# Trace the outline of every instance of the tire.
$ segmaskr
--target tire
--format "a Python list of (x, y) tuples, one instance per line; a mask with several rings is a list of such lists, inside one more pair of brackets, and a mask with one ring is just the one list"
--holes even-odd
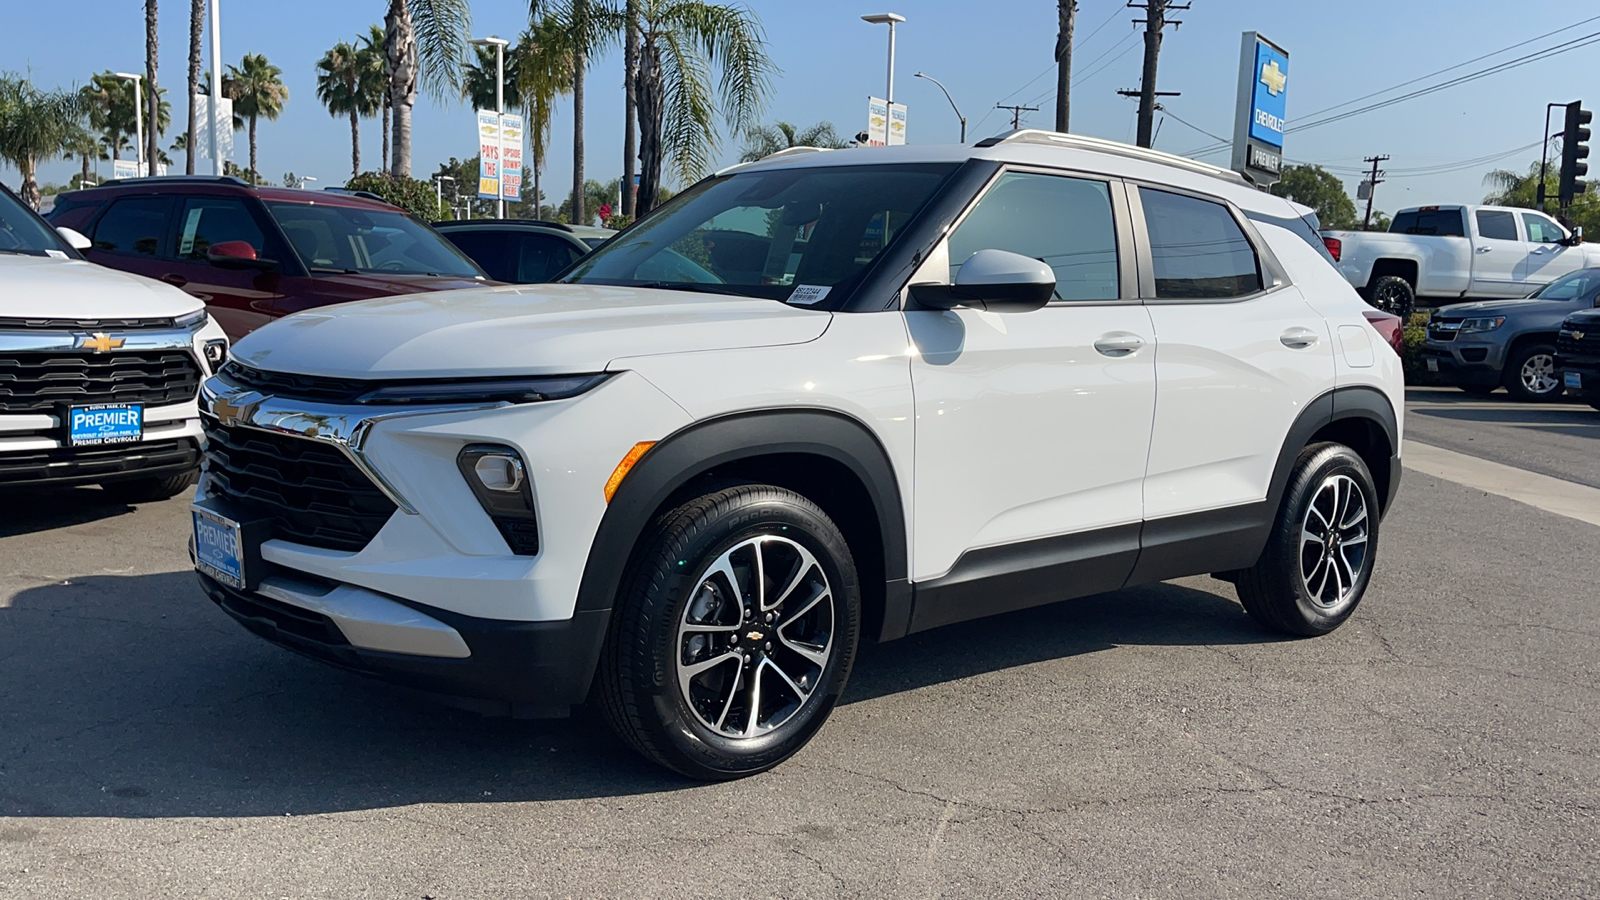
[(1236, 584), (1240, 601), (1250, 616), (1267, 629), (1299, 636), (1318, 636), (1335, 630), (1352, 614), (1364, 595), (1375, 563), (1379, 525), (1377, 489), (1363, 460), (1350, 448), (1336, 443), (1318, 443), (1306, 447), (1297, 458), (1266, 547), (1255, 565), (1241, 574)]
[(1547, 343), (1529, 343), (1516, 348), (1511, 354), (1503, 374), (1504, 384), (1509, 394), (1515, 399), (1526, 402), (1549, 402), (1559, 399), (1565, 391), (1559, 376), (1555, 361), (1555, 347)]
[(113, 501), (128, 504), (155, 502), (168, 499), (177, 495), (194, 483), (197, 470), (192, 470), (181, 474), (162, 478), (145, 478), (104, 483), (100, 487)]
[[(817, 505), (796, 493), (774, 486), (744, 484), (701, 495), (659, 518), (641, 545), (613, 612), (613, 623), (602, 652), (599, 691), (606, 718), (619, 735), (645, 757), (694, 779), (723, 780), (752, 775), (774, 767), (802, 748), (825, 722), (847, 683), (860, 636), (860, 590), (851, 552), (840, 530)], [(753, 576), (759, 558), (766, 588), (757, 596)]]
[(1415, 292), (1411, 284), (1401, 276), (1389, 275), (1378, 278), (1369, 285), (1366, 294), (1369, 305), (1377, 309), (1400, 317), (1403, 323), (1408, 323), (1414, 310), (1415, 302)]
[(1464, 385), (1458, 385), (1459, 389), (1469, 394), (1477, 396), (1487, 396), (1493, 393), (1500, 386), (1491, 384), (1487, 385), (1479, 384), (1466, 384)]

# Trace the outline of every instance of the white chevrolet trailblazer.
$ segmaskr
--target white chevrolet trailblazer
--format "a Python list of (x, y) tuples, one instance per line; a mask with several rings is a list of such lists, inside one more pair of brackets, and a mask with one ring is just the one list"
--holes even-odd
[(263, 638), (338, 665), (513, 715), (561, 714), (592, 696), (633, 747), (695, 778), (727, 778), (765, 770), (793, 754), (819, 729), (843, 691), (859, 644), (1049, 602), (1205, 572), (1235, 583), (1246, 610), (1267, 628), (1301, 636), (1330, 632), (1352, 614), (1372, 575), (1380, 520), (1399, 486), (1402, 395), (1401, 363), (1363, 318), (1364, 303), (1333, 267), (1303, 208), (1253, 188), (1237, 175), (1185, 159), (1098, 140), (1024, 130), (969, 146), (787, 151), (703, 180), (583, 260), (558, 282), (365, 301), (291, 316), (245, 338), (201, 394), (209, 445), (194, 512), (196, 564), (209, 597)]
[(88, 239), (68, 229), (55, 231), (7, 189), (0, 188), (0, 493), (11, 487), (98, 484), (115, 500), (138, 503), (173, 496), (193, 483), (203, 439), (197, 404), (199, 385), (225, 357), (227, 342), (222, 329), (208, 318), (201, 301), (169, 285), (88, 263), (77, 251), (89, 247)]

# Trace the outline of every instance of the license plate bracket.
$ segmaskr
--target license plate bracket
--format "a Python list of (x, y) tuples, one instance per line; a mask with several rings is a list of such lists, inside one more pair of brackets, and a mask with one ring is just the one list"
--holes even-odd
[(264, 565), (260, 555), (261, 544), (270, 537), (270, 522), (266, 520), (242, 520), (208, 500), (203, 499), (192, 504), (192, 555), (196, 570), (217, 581), (240, 590), (255, 590), (264, 574)]
[(107, 403), (69, 407), (64, 417), (69, 447), (98, 446), (137, 442), (143, 439), (144, 405), (140, 403)]

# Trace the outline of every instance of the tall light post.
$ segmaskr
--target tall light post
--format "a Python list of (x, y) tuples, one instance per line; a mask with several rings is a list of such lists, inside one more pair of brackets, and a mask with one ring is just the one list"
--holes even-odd
[(499, 176), (496, 181), (497, 185), (496, 218), (505, 219), (504, 182), (504, 120), (504, 49), (509, 44), (507, 40), (492, 36), (487, 38), (471, 40), (471, 44), (479, 46), (494, 46), (496, 58), (496, 97), (497, 131), (500, 157), (496, 163)]
[[(453, 192), (456, 179), (452, 176), (445, 175), (435, 176), (436, 190), (436, 202), (438, 206), (443, 207), (442, 185), (445, 180), (453, 182)], [(455, 219), (455, 206), (451, 207), (451, 217)]]
[(905, 17), (892, 13), (862, 16), (862, 20), (874, 24), (886, 24), (889, 30), (888, 41), (888, 58), (886, 95), (885, 100), (887, 104), (893, 104), (895, 45), (895, 25), (906, 21)]
[(298, 183), (297, 188), (304, 191), (307, 182), (313, 182), (319, 180), (315, 177), (311, 176), (298, 176), (297, 179)]
[(933, 82), (944, 94), (958, 117), (960, 121), (960, 141), (963, 145), (966, 141), (967, 127), (967, 119), (962, 114), (948, 91), (940, 81), (919, 71), (914, 73), (914, 77), (922, 78)]
[(142, 92), (141, 90), (142, 74), (114, 73), (115, 77), (127, 81), (132, 81), (134, 87), (135, 99), (136, 139), (137, 143), (136, 154), (136, 160), (137, 174), (141, 176), (151, 174), (147, 168), (144, 153)]
[(209, 120), (209, 135), (212, 160), (213, 175), (220, 176), (224, 175), (225, 168), (219, 142), (221, 125), (219, 123), (221, 116), (220, 102), (223, 91), (222, 74), (219, 8), (219, 0), (209, 0), (211, 75), (211, 94), (208, 102)]

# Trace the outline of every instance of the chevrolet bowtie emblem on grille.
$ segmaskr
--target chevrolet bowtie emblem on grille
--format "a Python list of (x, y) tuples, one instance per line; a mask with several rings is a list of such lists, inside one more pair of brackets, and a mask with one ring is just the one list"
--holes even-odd
[(120, 338), (114, 338), (104, 333), (95, 333), (91, 336), (79, 336), (77, 347), (83, 349), (89, 349), (97, 353), (105, 353), (123, 347), (126, 339)]
[(248, 424), (255, 411), (265, 399), (261, 393), (250, 391), (232, 397), (218, 396), (214, 401), (210, 410), (222, 426), (230, 426), (243, 423)]
[(1275, 97), (1281, 94), (1286, 86), (1287, 76), (1279, 67), (1277, 61), (1273, 60), (1263, 66), (1259, 80), (1262, 84), (1266, 85), (1270, 94)]
[(1584, 340), (1585, 336), (1585, 332), (1578, 331), (1574, 331), (1571, 333), (1574, 340), (1579, 341)]

